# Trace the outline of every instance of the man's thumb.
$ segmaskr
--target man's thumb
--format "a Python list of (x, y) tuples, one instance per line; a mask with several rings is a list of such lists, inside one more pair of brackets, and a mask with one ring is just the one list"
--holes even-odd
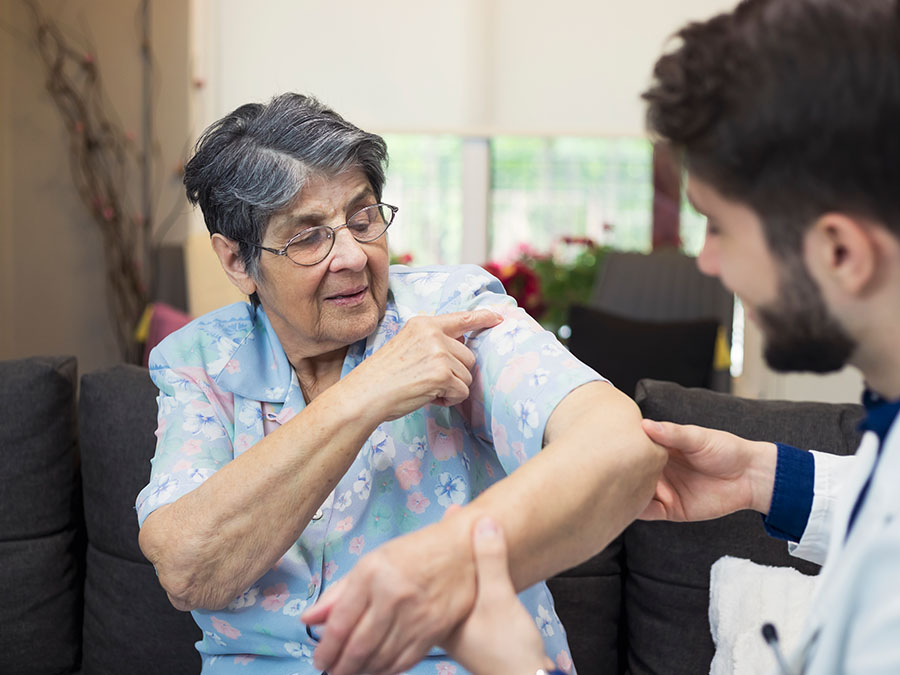
[(480, 519), (476, 524), (473, 536), (473, 545), (477, 576), (479, 588), (483, 588), (487, 585), (493, 585), (503, 580), (510, 586), (507, 556), (507, 550), (503, 531), (493, 518), (487, 516)]

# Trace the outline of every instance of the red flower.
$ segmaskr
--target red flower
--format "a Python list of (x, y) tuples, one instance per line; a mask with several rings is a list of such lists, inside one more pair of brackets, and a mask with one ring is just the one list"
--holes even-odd
[(484, 265), (485, 269), (499, 279), (507, 293), (515, 299), (519, 306), (523, 308), (530, 315), (537, 320), (545, 313), (546, 307), (541, 290), (539, 278), (535, 272), (521, 260), (505, 265), (500, 265), (494, 262), (490, 262)]

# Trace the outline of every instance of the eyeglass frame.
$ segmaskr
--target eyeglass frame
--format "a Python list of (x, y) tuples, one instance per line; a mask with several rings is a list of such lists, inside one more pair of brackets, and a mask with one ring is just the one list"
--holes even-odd
[[(391, 218), (386, 224), (385, 229), (377, 236), (371, 239), (363, 240), (358, 239), (351, 233), (352, 238), (359, 243), (370, 243), (376, 241), (383, 236), (392, 223), (400, 208), (383, 202), (378, 202), (361, 208), (354, 212), (344, 224), (334, 227), (327, 225), (316, 225), (301, 231), (292, 236), (281, 249), (269, 247), (238, 239), (234, 240), (288, 259), (292, 263), (298, 266), (310, 267), (317, 265), (326, 259), (333, 249), (335, 244), (337, 231), (343, 228), (348, 228), (353, 218), (364, 210), (374, 207), (387, 207), (391, 212)], [(300, 263), (296, 261), (287, 254), (287, 250), (294, 241), (306, 232), (314, 228), (324, 228), (331, 231), (330, 245), (328, 250), (322, 258), (312, 263)]]

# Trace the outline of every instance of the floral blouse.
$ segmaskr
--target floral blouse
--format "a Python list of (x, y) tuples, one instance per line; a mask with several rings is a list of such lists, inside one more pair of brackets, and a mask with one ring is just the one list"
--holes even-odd
[[(196, 645), (203, 659), (203, 673), (316, 673), (310, 658), (317, 642), (298, 617), (330, 585), (351, 569), (360, 557), (388, 540), (438, 521), (449, 506), (465, 504), (540, 451), (546, 421), (557, 404), (574, 388), (601, 377), (578, 361), (510, 299), (497, 280), (476, 266), (417, 268), (391, 267), (386, 313), (373, 335), (349, 347), (342, 369), (342, 378), (392, 338), (411, 317), (488, 307), (505, 317), (503, 322), (466, 339), (476, 358), (469, 400), (451, 408), (427, 405), (399, 419), (381, 424), (360, 450), (354, 462), (295, 543), (278, 563), (223, 610), (192, 612), (204, 635)], [(264, 311), (239, 302), (204, 315), (167, 338), (150, 354), (150, 375), (159, 389), (158, 442), (148, 485), (138, 495), (136, 505), (140, 524), (155, 508), (171, 503), (203, 483), (213, 473), (302, 410), (305, 404), (296, 376)], [(573, 670), (566, 638), (546, 585), (541, 582), (519, 594), (545, 639), (547, 652), (563, 670)], [(466, 672), (437, 648), (409, 672), (450, 675)]]

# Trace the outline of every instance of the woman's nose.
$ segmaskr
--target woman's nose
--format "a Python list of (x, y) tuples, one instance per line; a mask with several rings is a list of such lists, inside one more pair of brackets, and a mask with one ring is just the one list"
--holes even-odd
[(329, 267), (332, 271), (337, 271), (343, 269), (361, 270), (365, 267), (368, 257), (361, 244), (355, 240), (346, 227), (337, 230), (334, 234), (335, 239)]

